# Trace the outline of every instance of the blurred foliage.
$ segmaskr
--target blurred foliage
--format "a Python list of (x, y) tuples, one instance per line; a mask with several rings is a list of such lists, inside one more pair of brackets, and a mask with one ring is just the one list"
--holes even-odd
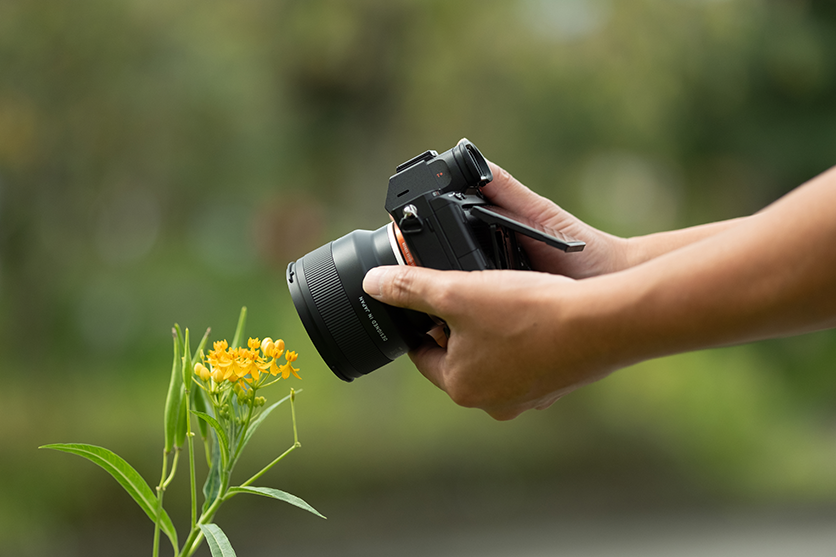
[(554, 408), (499, 425), (477, 412), (457, 408), (413, 371), (406, 358), (349, 386), (330, 376), (299, 324), (282, 282), (286, 262), (355, 228), (375, 228), (387, 220), (382, 206), (388, 177), (397, 164), (426, 149), (446, 150), (464, 135), (524, 182), (596, 226), (626, 236), (749, 214), (832, 165), (836, 136), (836, 6), (827, 0), (530, 0), (506, 1), (376, 0), (105, 1), (5, 0), (0, 5), (0, 346), (3, 360), (0, 540), (21, 555), (47, 553), (86, 525), (130, 518), (116, 488), (99, 492), (97, 469), (33, 451), (37, 445), (64, 439), (108, 445), (145, 472), (155, 467), (162, 433), (156, 421), (166, 386), (169, 328), (176, 321), (195, 330), (232, 320), (241, 304), (250, 306), (250, 334), (281, 336), (300, 350), (305, 390), (298, 403), (303, 450), (288, 479), (361, 500), (366, 490), (411, 485), (532, 485), (540, 482), (631, 487), (723, 500), (835, 502), (833, 439), (836, 343), (830, 332), (648, 362), (573, 395)]

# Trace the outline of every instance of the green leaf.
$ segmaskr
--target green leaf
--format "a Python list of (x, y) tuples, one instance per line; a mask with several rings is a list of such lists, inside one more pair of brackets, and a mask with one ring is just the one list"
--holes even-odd
[(202, 510), (205, 513), (218, 496), (221, 482), (221, 461), (219, 443), (214, 443), (212, 447), (212, 462), (203, 487), (204, 502)]
[(237, 557), (228, 539), (221, 529), (216, 524), (198, 524), (206, 539), (210, 549), (212, 557)]
[[(197, 386), (192, 389), (192, 404), (196, 411), (206, 413), (207, 411), (206, 393), (203, 388)], [(205, 442), (208, 432), (208, 428), (207, 423), (201, 420), (198, 420), (198, 424), (201, 437)]]
[(235, 333), (230, 347), (234, 349), (239, 347), (244, 333), (244, 329), (246, 324), (247, 311), (246, 305), (241, 310)]
[[(265, 409), (260, 413), (258, 417), (251, 422), (249, 427), (245, 434), (241, 445), (242, 449), (245, 447), (252, 435), (265, 418), (277, 407), (290, 398), (290, 394)], [(296, 392), (301, 392), (301, 390)]]
[(271, 488), (246, 486), (248, 487), (234, 487), (229, 489), (227, 493), (249, 493), (272, 498), (283, 501), (308, 511), (324, 519), (325, 517), (306, 502), (298, 497), (283, 491)]
[[(51, 444), (38, 447), (52, 449), (77, 455), (85, 458), (104, 469), (117, 481), (145, 512), (152, 522), (156, 523), (158, 506), (156, 495), (137, 471), (123, 459), (111, 451), (102, 447), (85, 444)], [(169, 537), (176, 554), (177, 550), (177, 534), (171, 519), (164, 509), (160, 509), (160, 528)]]
[(176, 331), (174, 331), (174, 360), (172, 364), (170, 382), (167, 395), (164, 415), (165, 437), (165, 449), (166, 453), (171, 451), (175, 443), (175, 437), (178, 419), (178, 411), (181, 405), (182, 388), (181, 381), (181, 376), (179, 371), (180, 357), (179, 343), (177, 337)]
[(211, 328), (207, 328), (198, 346), (193, 354), (192, 358), (192, 362), (197, 362), (201, 360), (200, 356), (203, 351), (208, 339), (209, 335), (211, 332)]
[(226, 468), (229, 456), (229, 444), (227, 436), (222, 426), (215, 418), (204, 412), (194, 410), (192, 413), (193, 414), (210, 425), (215, 431), (219, 444), (221, 453), (222, 467)]

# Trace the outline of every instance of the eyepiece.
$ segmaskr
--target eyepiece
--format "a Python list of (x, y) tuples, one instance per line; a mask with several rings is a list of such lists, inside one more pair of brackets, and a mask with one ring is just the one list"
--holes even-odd
[(493, 176), (486, 159), (472, 142), (466, 139), (463, 139), (452, 149), (454, 158), (462, 170), (466, 178), (470, 181), (475, 182), (477, 186), (482, 186), (493, 180)]

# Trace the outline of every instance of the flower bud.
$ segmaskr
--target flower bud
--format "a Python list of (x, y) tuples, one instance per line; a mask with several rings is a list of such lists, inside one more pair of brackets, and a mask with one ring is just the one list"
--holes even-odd
[(202, 381), (208, 381), (211, 377), (211, 372), (201, 363), (199, 362), (195, 364), (194, 369), (195, 374), (199, 376)]

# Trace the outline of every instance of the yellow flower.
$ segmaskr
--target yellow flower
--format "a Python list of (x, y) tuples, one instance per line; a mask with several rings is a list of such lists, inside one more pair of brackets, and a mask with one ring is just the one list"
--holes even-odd
[(258, 369), (256, 365), (257, 353), (251, 350), (239, 348), (233, 352), (233, 358), (232, 375), (234, 376), (235, 380), (240, 379), (249, 374), (254, 377), (254, 373), (258, 373)]
[(248, 343), (249, 348), (254, 351), (259, 349), (257, 348), (259, 348), (261, 344), (258, 338), (249, 338)]
[(228, 344), (226, 340), (222, 340), (220, 341), (216, 341), (213, 343), (213, 347), (216, 352), (222, 352), (227, 350), (228, 346)]
[(232, 356), (227, 349), (228, 345), (226, 341), (216, 341), (213, 345), (214, 349), (209, 351), (207, 358), (208, 361), (213, 370), (221, 370), (222, 380), (232, 376), (232, 369), (229, 368), (233, 365), (233, 360)]
[(283, 379), (288, 379), (291, 373), (297, 378), (301, 380), (301, 378), (298, 374), (299, 369), (292, 366), (290, 362), (288, 362), (280, 367), (279, 370), (281, 373)]
[(298, 357), (297, 352), (293, 351), (288, 351), (285, 356), (287, 363), (281, 366), (279, 370), (281, 373), (283, 379), (287, 379), (292, 374), (299, 379), (302, 379), (298, 374), (299, 369), (292, 366), (291, 363), (295, 361)]

